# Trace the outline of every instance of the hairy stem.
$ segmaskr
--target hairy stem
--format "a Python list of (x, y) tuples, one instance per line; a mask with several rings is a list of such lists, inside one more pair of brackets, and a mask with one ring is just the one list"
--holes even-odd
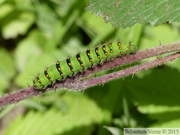
[[(104, 83), (110, 80), (124, 76), (131, 75), (129, 74), (134, 74), (135, 72), (150, 68), (164, 63), (168, 61), (171, 61), (179, 57), (180, 57), (180, 53), (173, 54), (160, 59), (155, 60), (151, 62), (146, 63), (132, 67), (124, 69), (120, 71), (113, 73), (100, 77), (84, 81), (78, 81), (78, 79), (83, 77), (100, 71), (109, 69), (115, 67), (125, 64), (132, 63), (138, 61), (155, 56), (158, 56), (164, 54), (180, 51), (180, 42), (176, 42), (178, 43), (174, 43), (167, 45), (161, 45), (157, 47), (139, 51), (137, 53), (129, 55), (130, 56), (125, 56), (117, 58), (109, 62), (103, 64), (103, 66), (97, 66), (92, 70), (93, 69), (88, 69), (83, 73), (77, 74), (79, 75), (74, 76), (74, 78), (70, 78), (66, 79), (63, 83), (56, 83), (54, 87), (55, 88), (48, 88), (45, 92), (46, 92), (59, 88), (64, 88), (76, 90), (79, 89), (84, 89), (102, 83)], [(9, 104), (16, 103), (22, 100), (33, 96), (42, 94), (43, 92), (41, 91), (35, 91), (31, 85), (30, 87), (26, 88), (14, 93), (4, 96), (0, 98), (0, 108)]]
[(133, 76), (136, 72), (140, 71), (157, 66), (165, 63), (166, 62), (171, 61), (179, 57), (180, 57), (180, 53), (176, 53), (159, 59), (157, 59), (153, 61), (145, 63), (122, 70), (116, 72), (110, 73), (110, 74), (99, 77), (84, 81), (84, 80), (74, 83), (69, 84), (67, 83), (64, 87), (68, 89), (71, 89), (73, 86), (73, 89), (81, 90), (100, 84), (102, 84), (111, 80), (112, 80), (122, 77), (127, 76), (132, 74)]

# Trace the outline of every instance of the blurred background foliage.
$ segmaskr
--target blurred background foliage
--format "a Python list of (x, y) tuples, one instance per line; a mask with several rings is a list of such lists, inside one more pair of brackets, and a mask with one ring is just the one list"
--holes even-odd
[[(62, 90), (46, 93), (39, 97), (35, 97), (7, 107), (0, 110), (0, 134), (7, 135), (30, 135), (34, 134), (43, 135), (100, 135), (121, 134), (124, 127), (180, 127), (180, 104), (179, 99), (180, 92), (179, 87), (180, 77), (180, 60), (176, 60), (159, 67), (138, 73), (132, 76), (115, 80), (103, 85), (90, 88), (82, 92)], [(180, 24), (164, 24), (154, 27), (147, 25), (134, 25), (133, 27), (124, 29), (111, 27), (113, 26), (104, 22), (103, 18), (99, 17), (85, 9), (89, 1), (87, 0), (82, 1), (76, 0), (31, 0), (1, 0), (0, 5), (0, 95), (4, 95), (27, 87), (32, 84), (32, 79), (36, 73), (43, 71), (45, 67), (49, 66), (57, 60), (65, 59), (67, 56), (71, 56), (86, 49), (110, 40), (116, 41), (119, 40), (126, 42), (132, 41), (140, 49), (150, 48), (162, 44), (166, 44), (180, 40)]]

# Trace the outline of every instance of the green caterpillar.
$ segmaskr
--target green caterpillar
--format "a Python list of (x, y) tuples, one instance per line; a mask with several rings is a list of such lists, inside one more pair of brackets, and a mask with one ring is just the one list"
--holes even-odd
[(92, 68), (97, 65), (102, 65), (103, 63), (113, 59), (124, 55), (128, 55), (136, 52), (136, 46), (131, 45), (131, 43), (127, 44), (121, 44), (121, 42), (119, 40), (117, 43), (113, 43), (111, 40), (110, 42), (94, 47), (95, 48), (88, 49), (84, 52), (78, 53), (74, 56), (73, 57), (69, 57), (66, 59), (61, 61), (57, 61), (56, 64), (54, 64), (44, 70), (44, 72), (38, 74), (34, 77), (33, 81), (33, 85), (34, 89), (38, 91), (42, 90), (46, 90), (48, 87), (52, 87), (57, 81), (64, 81), (67, 77), (74, 76), (79, 72), (82, 72), (88, 68)]

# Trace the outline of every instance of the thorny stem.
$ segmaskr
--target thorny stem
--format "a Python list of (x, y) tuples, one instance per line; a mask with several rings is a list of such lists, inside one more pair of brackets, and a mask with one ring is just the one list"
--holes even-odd
[(78, 90), (82, 90), (99, 84), (107, 82), (111, 80), (112, 80), (125, 76), (132, 75), (130, 74), (135, 75), (133, 74), (139, 71), (154, 67), (162, 64), (168, 61), (171, 61), (179, 57), (180, 57), (180, 53), (176, 53), (159, 59), (157, 59), (153, 61), (145, 63), (122, 70), (116, 72), (110, 73), (110, 74), (99, 77), (84, 81), (85, 80), (80, 81), (77, 83), (75, 82), (70, 84), (66, 84), (65, 87), (68, 89), (72, 88)]
[[(121, 71), (116, 72), (96, 78), (84, 81), (78, 81), (78, 79), (97, 72), (115, 67), (125, 64), (131, 63), (142, 60), (149, 57), (158, 56), (164, 54), (180, 51), (180, 42), (176, 42), (178, 43), (174, 43), (166, 45), (161, 45), (157, 47), (139, 51), (137, 53), (126, 56), (120, 57), (115, 59), (110, 62), (104, 63), (103, 66), (96, 66), (93, 70), (91, 69), (87, 69), (83, 74), (79, 74), (74, 77), (72, 80), (72, 78), (67, 79), (62, 83), (56, 83), (54, 87), (54, 88), (48, 88), (46, 92), (53, 90), (56, 88), (65, 88), (74, 90), (81, 89), (85, 89), (92, 86), (102, 83), (108, 82), (110, 80), (124, 76), (126, 76), (142, 70), (147, 69), (151, 67), (157, 66), (164, 63), (168, 61), (171, 61), (179, 57), (180, 57), (180, 53), (176, 53), (159, 59), (139, 65), (121, 70)], [(38, 91), (40, 92), (35, 91), (31, 85), (30, 87), (26, 88), (14, 93), (4, 96), (0, 98), (0, 108), (9, 104), (16, 103), (24, 99), (29, 98), (33, 96), (42, 94), (44, 92)]]

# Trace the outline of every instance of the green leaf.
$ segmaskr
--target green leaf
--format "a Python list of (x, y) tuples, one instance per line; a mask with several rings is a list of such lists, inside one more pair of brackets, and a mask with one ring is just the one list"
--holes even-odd
[[(25, 116), (21, 116), (16, 119), (15, 121), (11, 122), (10, 126), (6, 130), (4, 134), (5, 135), (16, 135), (23, 134), (30, 135), (35, 134), (42, 135), (61, 134), (65, 133), (66, 135), (70, 134), (77, 135), (81, 134), (82, 135), (90, 134), (92, 131), (95, 123), (97, 124), (103, 122), (105, 114), (104, 116), (105, 111), (99, 108), (94, 101), (89, 99), (82, 94), (75, 92), (71, 92), (67, 95), (62, 97), (62, 100), (67, 108), (67, 112), (63, 112), (54, 108), (49, 109), (45, 112), (41, 113), (39, 112), (29, 111)], [(73, 132), (76, 131), (76, 133)]]
[(8, 87), (8, 86), (10, 82), (10, 81), (15, 74), (16, 73), (15, 68), (15, 66), (12, 58), (9, 52), (4, 49), (0, 48), (0, 61), (1, 59), (0, 66), (0, 91)]
[(4, 2), (5, 1), (7, 0), (0, 0), (0, 4)]
[[(35, 16), (29, 13), (25, 13), (25, 12), (21, 14), (19, 13), (17, 13), (17, 15), (12, 16), (14, 15), (9, 16), (8, 20), (9, 18), (9, 21), (4, 23), (3, 24), (2, 33), (4, 38), (7, 39), (11, 38), (15, 38), (19, 35), (24, 35), (27, 31), (34, 21), (35, 18), (33, 17)], [(14, 12), (16, 12), (15, 10)], [(13, 12), (12, 14), (14, 14)]]
[(142, 37), (141, 45), (140, 49), (144, 49), (154, 47), (161, 44), (168, 44), (173, 42), (178, 41), (180, 40), (179, 31), (173, 27), (178, 27), (176, 26), (169, 26), (168, 24), (164, 24), (162, 25), (157, 26), (159, 27), (153, 27), (149, 26), (149, 25), (144, 27), (144, 31), (145, 35), (143, 39)]
[(52, 23), (54, 25), (56, 25), (57, 21), (57, 16), (50, 8), (50, 7), (44, 4), (36, 4), (37, 12), (37, 23), (40, 29), (45, 32), (48, 36), (54, 36), (53, 29), (55, 27), (52, 27)]
[[(140, 79), (135, 78), (129, 82), (129, 85), (127, 85), (130, 91), (135, 102), (139, 104), (140, 105), (151, 105), (151, 104), (164, 106), (172, 106), (170, 107), (176, 106), (180, 106), (179, 97), (180, 92), (179, 89), (179, 83), (180, 81), (179, 74), (178, 70), (169, 68), (167, 67), (163, 67), (161, 68), (157, 68), (153, 70), (151, 70), (151, 73), (147, 73), (146, 76), (144, 71), (144, 77), (138, 78)], [(158, 110), (153, 110), (156, 111)]]
[(90, 0), (90, 5), (86, 8), (89, 10), (103, 17), (106, 22), (110, 22), (113, 26), (118, 27), (127, 28), (125, 27), (130, 27), (136, 23), (144, 24), (149, 23), (152, 25), (156, 25), (168, 22), (179, 22), (180, 20), (180, 1), (174, 0), (124, 0)]
[(0, 20), (1, 18), (0, 23), (2, 20), (2, 18), (6, 17), (8, 14), (14, 10), (14, 7), (11, 5), (7, 4), (3, 4), (1, 5), (0, 6), (1, 10), (0, 15)]
[(179, 117), (180, 108), (179, 97), (180, 92), (179, 89), (179, 84), (180, 80), (178, 76), (180, 74), (178, 70), (169, 68), (170, 67), (160, 67), (162, 68), (157, 68), (148, 73), (144, 72), (144, 76), (139, 77), (129, 81), (129, 85), (128, 83), (127, 85), (129, 89), (133, 100), (138, 107), (139, 112), (144, 113), (142, 114), (147, 114), (153, 118), (153, 119), (157, 119), (163, 121), (171, 120)]
[(110, 131), (112, 135), (120, 135), (120, 131), (119, 128), (115, 127), (111, 127), (105, 126), (103, 127)]
[(180, 126), (180, 119), (178, 118), (175, 119), (170, 121), (158, 123), (151, 125), (151, 127), (165, 128), (179, 128)]

